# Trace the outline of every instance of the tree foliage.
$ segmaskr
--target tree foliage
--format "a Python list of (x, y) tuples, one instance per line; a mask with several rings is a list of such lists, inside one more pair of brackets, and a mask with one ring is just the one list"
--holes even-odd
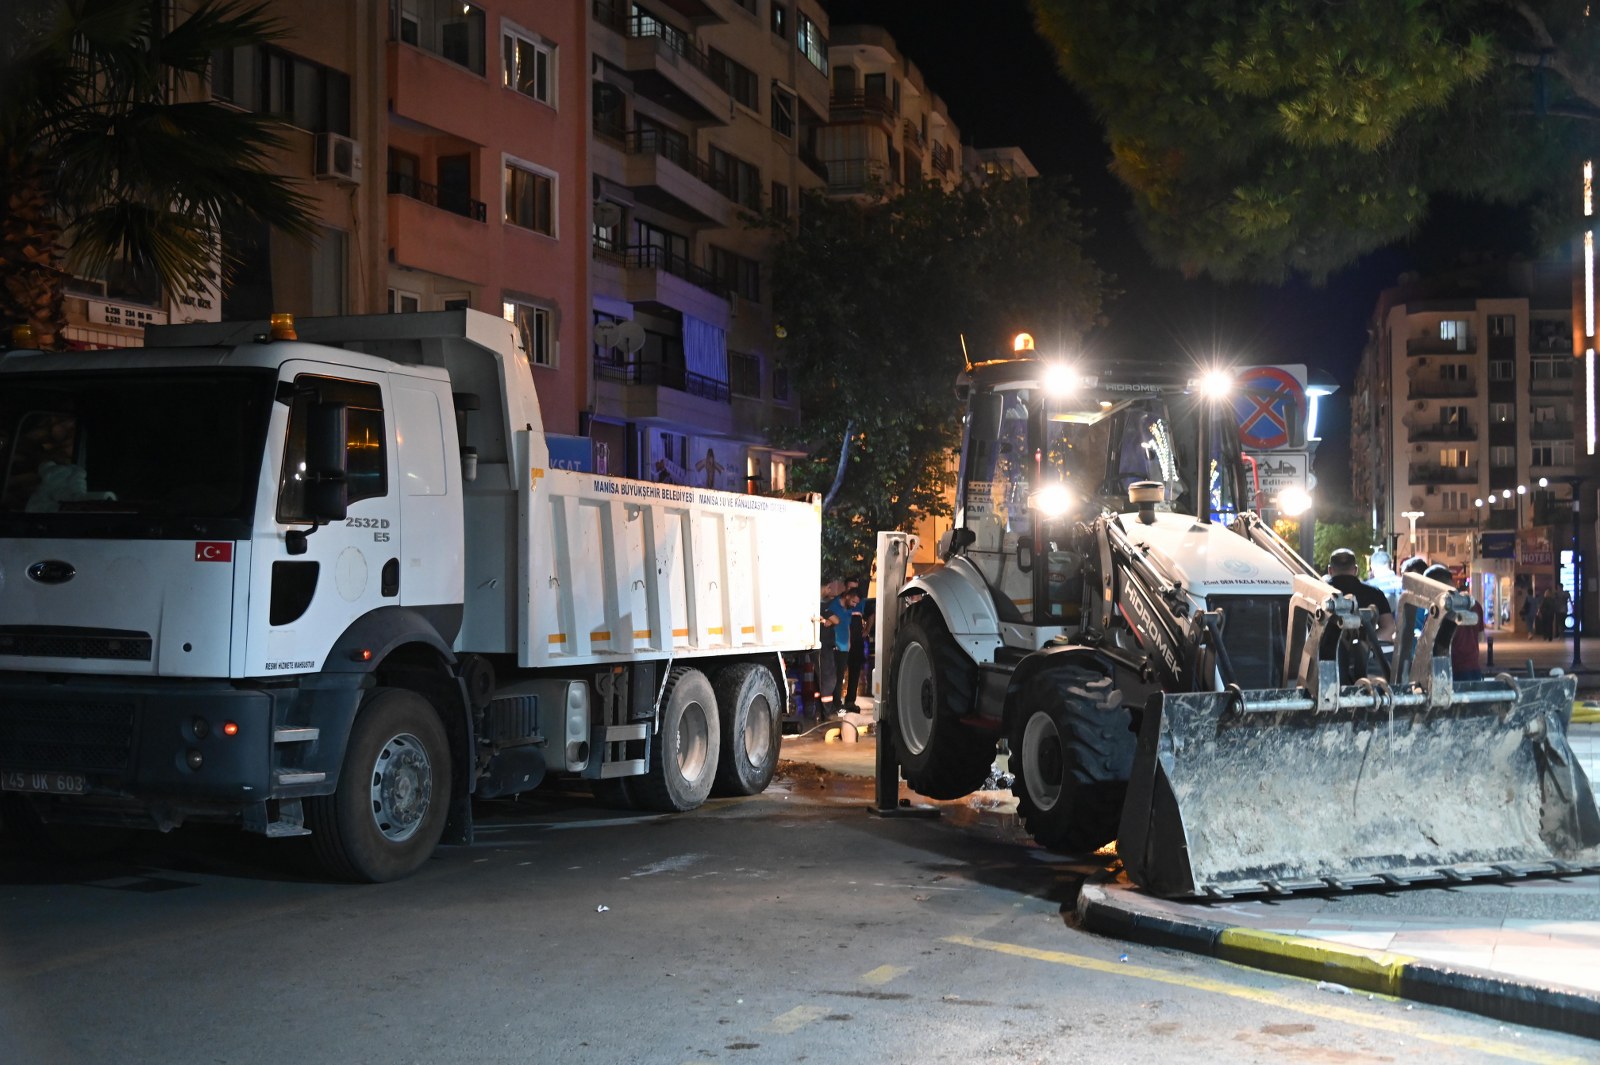
[(1061, 185), (1002, 181), (947, 192), (932, 184), (913, 188), (893, 200), (866, 202), (806, 196), (796, 226), (785, 230), (776, 250), (773, 281), (777, 318), (784, 337), (778, 346), (804, 419), (798, 428), (774, 432), (777, 443), (807, 453), (793, 468), (794, 488), (829, 494), (824, 524), (824, 561), (831, 573), (859, 570), (871, 558), (877, 529), (911, 529), (918, 514), (947, 513), (946, 493), (959, 436), (960, 407), (952, 390), (963, 364), (963, 336), (974, 362), (1009, 350), (1009, 336), (1022, 329), (1063, 344), (1080, 337), (1100, 313), (1105, 279), (1083, 253), (1084, 221)]
[(225, 212), (260, 220), (302, 237), (313, 233), (311, 201), (291, 181), (268, 170), (267, 152), (284, 144), (277, 121), (203, 99), (200, 80), (217, 52), (281, 37), (282, 25), (265, 15), (265, 5), (206, 0), (175, 18), (160, 0), (7, 0), (0, 8), (0, 252), (0, 321), (33, 324), (43, 347), (54, 346), (63, 323), (61, 297), (68, 275), (98, 276), (115, 264), (151, 272), (170, 289), (195, 292), (213, 284), (219, 229)]
[(1224, 279), (1277, 282), (1299, 273), (1316, 280), (1365, 253), (1414, 234), (1435, 195), (1539, 205), (1553, 240), (1574, 215), (1580, 162), (1600, 112), (1600, 29), (1573, 0), (1279, 0), (1245, 3), (1238, 0), (1031, 0), (1041, 33), (1059, 52), (1062, 70), (1090, 102), (1105, 125), (1116, 175), (1131, 191), (1143, 240), (1159, 263)]

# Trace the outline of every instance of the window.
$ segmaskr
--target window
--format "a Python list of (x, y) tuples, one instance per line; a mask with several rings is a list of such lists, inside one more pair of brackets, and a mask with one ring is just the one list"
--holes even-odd
[(1440, 493), (1441, 505), (1444, 510), (1467, 510), (1471, 505), (1468, 492), (1459, 490), (1445, 490)]
[(1530, 450), (1530, 466), (1538, 467), (1567, 466), (1573, 465), (1575, 457), (1575, 445), (1571, 442), (1557, 442), (1549, 444), (1536, 444)]
[(212, 97), (254, 112), (273, 115), (294, 126), (316, 133), (328, 132), (348, 135), (350, 131), (350, 76), (272, 47), (254, 45), (219, 51), (212, 56)]
[(784, 137), (793, 137), (795, 130), (795, 95), (781, 86), (778, 82), (774, 81), (771, 90), (771, 128)]
[(828, 44), (817, 26), (804, 12), (796, 11), (795, 15), (797, 48), (814, 67), (824, 75), (828, 75)]
[(1489, 415), (1491, 423), (1510, 423), (1514, 418), (1514, 404), (1507, 402), (1494, 402), (1489, 405)]
[(387, 495), (387, 452), (381, 393), (379, 385), (302, 374), (295, 378), (295, 392), (291, 405), (276, 519), (286, 524), (311, 521), (305, 502), (307, 447), (307, 428), (313, 403), (338, 403), (346, 406), (346, 477), (348, 503)]
[(713, 145), (709, 148), (708, 157), (712, 185), (733, 201), (752, 210), (761, 210), (761, 182), (759, 169)]
[(554, 76), (555, 48), (541, 38), (517, 29), (507, 28), (503, 35), (503, 85), (546, 104), (554, 105)]
[(717, 49), (711, 48), (708, 53), (710, 76), (718, 83), (739, 103), (752, 110), (759, 111), (759, 80), (753, 72)]
[(483, 9), (461, 0), (394, 0), (391, 9), (396, 20), (391, 33), (403, 43), (413, 45), (481, 75), (485, 72), (486, 19)]
[(788, 219), (790, 212), (789, 187), (783, 183), (774, 181), (771, 186), (771, 206), (772, 212), (777, 218)]
[(1468, 321), (1462, 320), (1445, 320), (1440, 323), (1439, 335), (1441, 340), (1454, 341), (1456, 350), (1461, 351), (1470, 350), (1472, 346)]
[(1439, 463), (1441, 467), (1459, 468), (1469, 465), (1469, 453), (1466, 449), (1456, 448), (1441, 449), (1439, 456)]
[(1533, 382), (1550, 382), (1569, 381), (1573, 378), (1574, 366), (1577, 360), (1566, 354), (1551, 355), (1545, 354), (1535, 354), (1531, 357), (1530, 374)]
[(504, 192), (505, 202), (504, 219), (506, 223), (548, 235), (554, 236), (554, 181), (552, 175), (532, 170), (508, 161), (505, 166)]
[(503, 318), (516, 326), (531, 366), (552, 367), (556, 366), (553, 313), (549, 308), (506, 299), (503, 303)]
[(1515, 448), (1511, 446), (1495, 446), (1490, 448), (1490, 466), (1500, 468), (1513, 467), (1516, 462)]
[(1491, 381), (1503, 382), (1514, 380), (1515, 375), (1513, 362), (1509, 360), (1492, 360), (1489, 365), (1489, 377)]
[(441, 297), (442, 308), (447, 311), (454, 310), (471, 309), (471, 295), (463, 294), (452, 294)]
[(1570, 356), (1572, 351), (1571, 325), (1566, 319), (1537, 318), (1530, 321), (1530, 349), (1535, 352), (1563, 354)]
[(761, 363), (758, 355), (728, 351), (731, 394), (759, 398), (761, 394)]
[(788, 39), (788, 10), (785, 5), (774, 0), (771, 5), (770, 14), (771, 32), (781, 39)]
[(1468, 410), (1463, 406), (1445, 406), (1440, 409), (1439, 423), (1442, 428), (1457, 430), (1465, 430), (1467, 426)]
[(389, 287), (387, 309), (388, 313), (414, 313), (421, 310), (421, 294)]
[(772, 398), (774, 402), (787, 405), (790, 401), (789, 372), (786, 367), (774, 367), (772, 373)]
[(712, 274), (730, 291), (748, 300), (760, 301), (759, 263), (711, 244), (708, 249), (709, 267)]
[(1465, 381), (1469, 379), (1468, 365), (1461, 363), (1443, 363), (1440, 368), (1440, 379), (1446, 381)]
[(1511, 315), (1489, 315), (1488, 320), (1488, 331), (1490, 336), (1494, 338), (1512, 338), (1516, 337), (1515, 317)]

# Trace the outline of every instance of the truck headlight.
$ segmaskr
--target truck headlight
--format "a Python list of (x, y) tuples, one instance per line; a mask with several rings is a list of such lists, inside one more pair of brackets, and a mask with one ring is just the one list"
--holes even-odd
[(1074, 495), (1062, 484), (1051, 484), (1032, 494), (1029, 499), (1029, 507), (1047, 519), (1060, 517), (1072, 509), (1075, 502)]

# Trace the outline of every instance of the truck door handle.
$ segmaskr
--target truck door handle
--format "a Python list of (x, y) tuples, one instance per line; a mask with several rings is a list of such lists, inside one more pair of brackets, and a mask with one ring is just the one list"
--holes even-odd
[(399, 594), (400, 582), (400, 566), (397, 558), (392, 558), (384, 563), (381, 573), (381, 596), (386, 597), (394, 597)]

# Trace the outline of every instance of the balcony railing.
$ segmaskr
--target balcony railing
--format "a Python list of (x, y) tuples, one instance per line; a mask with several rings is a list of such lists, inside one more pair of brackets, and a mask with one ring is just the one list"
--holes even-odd
[(654, 269), (678, 277), (725, 299), (729, 296), (727, 287), (710, 271), (694, 264), (684, 257), (672, 254), (661, 248), (650, 245), (634, 245), (623, 248), (608, 248), (597, 244), (594, 251), (597, 256), (619, 262), (626, 268)]
[(1454, 441), (1476, 439), (1477, 433), (1474, 427), (1459, 423), (1440, 423), (1436, 422), (1409, 427), (1407, 438), (1409, 442)]
[(1558, 368), (1550, 375), (1532, 376), (1529, 381), (1529, 391), (1533, 394), (1559, 394), (1570, 395), (1574, 387), (1574, 377), (1572, 365), (1577, 360), (1571, 360), (1558, 365), (1564, 368), (1565, 372)]
[(1552, 421), (1535, 421), (1530, 424), (1530, 439), (1543, 441), (1552, 440), (1573, 440), (1575, 428), (1573, 422), (1562, 420)]
[(926, 145), (919, 127), (907, 118), (902, 125), (902, 135), (903, 143), (920, 150)]
[(887, 171), (885, 163), (875, 159), (848, 159), (830, 161), (827, 165), (829, 189), (836, 191), (856, 191), (884, 184)]
[(931, 164), (936, 171), (945, 172), (950, 170), (953, 164), (953, 153), (949, 148), (939, 142), (935, 142), (930, 153), (931, 159)]
[(1435, 335), (1407, 339), (1406, 350), (1408, 356), (1427, 355), (1460, 355), (1472, 353), (1476, 350), (1476, 337), (1470, 336), (1464, 342), (1456, 338), (1442, 338)]
[(626, 153), (637, 155), (655, 155), (673, 163), (733, 202), (754, 210), (760, 210), (758, 182), (750, 186), (741, 200), (739, 184), (731, 172), (718, 170), (710, 163), (692, 154), (685, 139), (664, 134), (658, 130), (636, 130), (625, 135)]
[(1435, 464), (1412, 464), (1409, 469), (1408, 483), (1415, 485), (1442, 484), (1476, 484), (1478, 480), (1477, 465), (1455, 466), (1443, 466)]
[(668, 388), (719, 403), (731, 403), (730, 388), (727, 382), (688, 371), (684, 368), (651, 361), (630, 361), (617, 357), (597, 361), (597, 373), (602, 378), (632, 385), (643, 385)]
[(893, 101), (886, 93), (858, 91), (851, 93), (836, 93), (830, 97), (829, 109), (832, 116), (836, 118), (856, 113), (863, 113), (884, 118), (892, 124), (895, 114)]
[(459, 193), (443, 189), (439, 186), (421, 181), (411, 175), (394, 171), (388, 171), (388, 193), (405, 196), (481, 223), (486, 221), (486, 204)]
[(1460, 380), (1433, 378), (1413, 379), (1409, 385), (1408, 398), (1413, 399), (1446, 398), (1458, 398), (1471, 397), (1477, 395), (1477, 383), (1475, 379)]

